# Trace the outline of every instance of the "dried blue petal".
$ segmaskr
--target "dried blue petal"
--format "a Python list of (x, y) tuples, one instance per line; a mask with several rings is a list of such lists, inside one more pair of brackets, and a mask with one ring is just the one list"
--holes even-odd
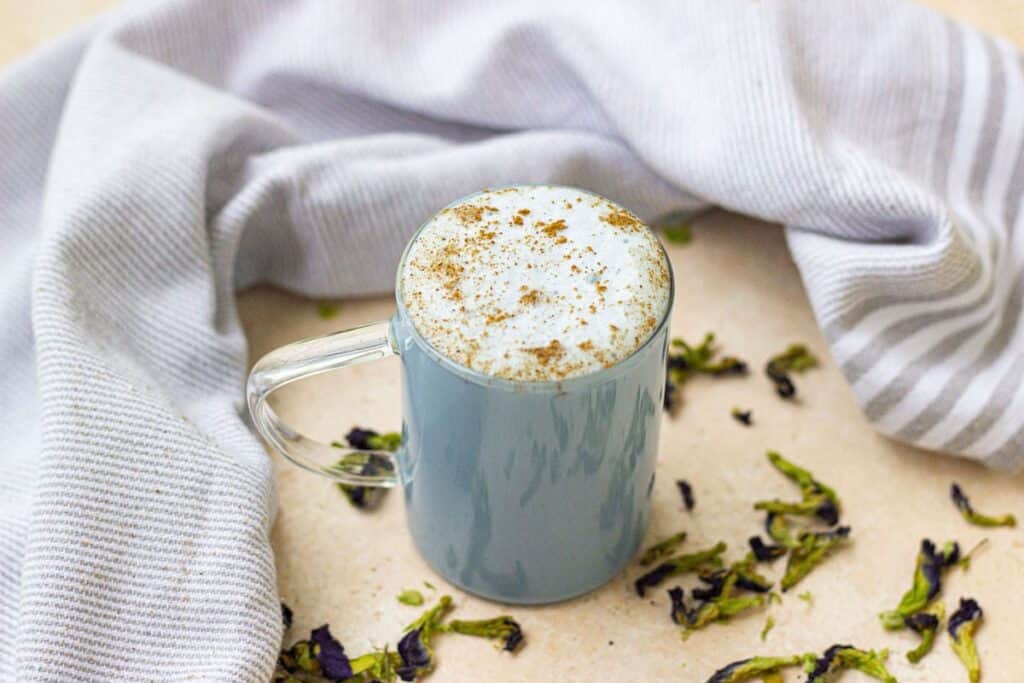
[(975, 633), (983, 617), (983, 612), (976, 600), (960, 598), (958, 609), (951, 615), (947, 626), (947, 630), (951, 638), (951, 646), (955, 653), (967, 669), (970, 683), (976, 683), (980, 680), (981, 672), (981, 666), (974, 640)]
[(396, 670), (397, 675), (404, 681), (414, 681), (419, 673), (430, 670), (432, 662), (431, 652), (421, 641), (422, 629), (418, 628), (410, 631), (403, 636), (398, 645), (398, 651), (403, 663)]
[(684, 591), (681, 587), (677, 586), (667, 591), (671, 602), (671, 607), (670, 616), (673, 622), (680, 625), (687, 623), (689, 619), (689, 613), (685, 603)]
[(345, 439), (350, 447), (360, 450), (374, 450), (372, 446), (369, 443), (370, 438), (379, 436), (377, 431), (355, 427), (346, 435)]
[(760, 536), (753, 536), (748, 539), (748, 543), (754, 555), (759, 562), (771, 562), (786, 554), (787, 549), (784, 545), (767, 544), (762, 540)]
[(702, 573), (697, 577), (708, 587), (704, 588), (695, 587), (691, 591), (691, 595), (695, 600), (708, 601), (713, 599), (721, 595), (727, 579), (729, 575), (729, 571), (724, 569), (720, 569), (715, 571)]
[(346, 655), (343, 646), (331, 635), (327, 624), (311, 631), (310, 641), (314, 647), (314, 654), (324, 677), (331, 681), (342, 681), (351, 677), (353, 673), (349, 659)]
[(731, 416), (740, 423), (746, 426), (752, 426), (752, 410), (748, 410), (744, 411), (737, 407), (734, 407), (731, 411)]
[(671, 374), (667, 374), (666, 378), (663, 405), (664, 410), (673, 413), (679, 405), (679, 389), (678, 385), (672, 378)]
[(695, 501), (691, 485), (686, 480), (680, 479), (676, 481), (676, 483), (687, 511), (691, 511), (695, 505)]
[(293, 621), (293, 613), (290, 607), (282, 602), (280, 604), (281, 608), (283, 628), (286, 631), (291, 628)]

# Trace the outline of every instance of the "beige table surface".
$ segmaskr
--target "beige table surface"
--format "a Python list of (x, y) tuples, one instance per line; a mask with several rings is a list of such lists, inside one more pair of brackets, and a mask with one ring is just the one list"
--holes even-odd
[[(556, 606), (507, 609), (523, 624), (528, 644), (514, 659), (475, 639), (451, 637), (439, 643), (436, 681), (672, 680), (703, 681), (717, 666), (751, 655), (821, 650), (837, 641), (893, 650), (890, 666), (901, 682), (967, 680), (943, 637), (922, 665), (908, 666), (902, 654), (916, 642), (913, 635), (883, 633), (874, 615), (897, 601), (908, 584), (919, 539), (958, 539), (968, 548), (984, 536), (991, 539), (968, 573), (954, 572), (943, 591), (949, 606), (962, 594), (977, 597), (987, 616), (978, 641), (988, 683), (1024, 681), (1024, 642), (1018, 629), (1024, 612), (1024, 540), (1020, 531), (980, 530), (963, 524), (946, 497), (949, 482), (958, 479), (984, 510), (1024, 513), (1023, 478), (996, 474), (967, 463), (901, 446), (875, 434), (864, 420), (816, 328), (799, 279), (778, 227), (719, 212), (696, 221), (693, 245), (669, 248), (679, 287), (671, 324), (674, 332), (692, 338), (713, 329), (728, 349), (757, 364), (789, 341), (807, 341), (824, 359), (824, 368), (799, 379), (802, 405), (781, 402), (758, 374), (745, 380), (696, 381), (685, 388), (686, 406), (663, 430), (650, 539), (684, 528), (690, 533), (689, 548), (723, 538), (736, 555), (761, 522), (749, 503), (766, 495), (792, 495), (789, 485), (769, 469), (762, 456), (767, 447), (779, 449), (837, 487), (845, 503), (844, 522), (853, 526), (855, 540), (800, 585), (815, 595), (812, 607), (790, 596), (769, 610), (777, 624), (764, 643), (757, 638), (766, 618), (763, 612), (711, 627), (683, 643), (669, 620), (665, 593), (655, 590), (652, 605), (631, 592), (635, 568), (589, 596)], [(454, 596), (462, 618), (481, 617), (505, 610), (447, 587), (417, 556), (405, 531), (401, 496), (393, 493), (378, 512), (365, 514), (350, 508), (333, 486), (274, 457), (281, 506), (273, 532), (281, 595), (296, 611), (295, 634), (327, 621), (352, 653), (394, 641), (416, 610), (396, 604), (394, 595), (427, 579)], [(286, 419), (325, 439), (338, 438), (353, 424), (391, 429), (400, 425), (397, 361), (390, 360), (283, 389), (275, 404)], [(282, 343), (389, 316), (394, 306), (388, 299), (342, 302), (338, 318), (321, 320), (315, 303), (265, 288), (242, 293), (238, 301), (254, 358)], [(112, 3), (108, 0), (0, 0), (0, 63), (6, 62)], [(1024, 4), (1019, 0), (930, 0), (927, 4), (1024, 44)], [(683, 512), (672, 481), (679, 476), (693, 481), (698, 503), (692, 515)], [(733, 404), (754, 408), (756, 426), (746, 430), (728, 416)], [(842, 680), (868, 680), (856, 673)]]

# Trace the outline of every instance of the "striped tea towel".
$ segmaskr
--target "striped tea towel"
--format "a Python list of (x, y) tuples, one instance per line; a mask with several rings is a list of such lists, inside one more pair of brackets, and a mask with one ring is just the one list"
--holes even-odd
[(15, 681), (264, 681), (272, 671), (281, 633), (269, 532), (273, 510), (272, 469), (242, 416), (246, 348), (232, 299), (236, 288), (263, 281), (318, 297), (388, 291), (400, 251), (413, 228), (444, 200), (504, 182), (561, 182), (605, 193), (648, 217), (673, 209), (715, 205), (784, 224), (818, 319), (865, 412), (881, 431), (912, 443), (1012, 469), (1024, 460), (1024, 328), (1022, 324), (1024, 72), (1018, 51), (917, 7), (888, 0), (660, 2), (454, 1), (178, 0), (133, 2), (0, 75), (0, 315), (0, 416), (0, 679)]

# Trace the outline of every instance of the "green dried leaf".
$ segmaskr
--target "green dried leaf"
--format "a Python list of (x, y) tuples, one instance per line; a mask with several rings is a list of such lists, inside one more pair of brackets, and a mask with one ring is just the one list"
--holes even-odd
[(435, 606), (425, 612), (416, 620), (405, 627), (404, 632), (409, 632), (413, 630), (420, 629), (421, 633), (421, 641), (429, 647), (433, 634), (441, 630), (442, 620), (452, 608), (452, 598), (448, 595), (443, 595)]
[(400, 603), (411, 606), (420, 606), (424, 604), (424, 597), (420, 591), (413, 589), (408, 589), (401, 592), (397, 597), (397, 599)]
[(738, 683), (760, 677), (769, 680), (768, 676), (777, 675), (780, 670), (801, 665), (805, 659), (800, 655), (785, 657), (754, 657), (734, 662), (718, 670), (705, 683)]
[(769, 633), (775, 626), (775, 621), (773, 617), (769, 615), (766, 619), (764, 626), (760, 634), (760, 639), (763, 643), (765, 641)]
[(768, 535), (777, 543), (787, 548), (792, 548), (797, 547), (798, 543), (791, 533), (787, 519), (782, 515), (769, 513), (766, 517), (765, 524), (765, 528)]
[(850, 527), (844, 526), (831, 531), (817, 532), (806, 531), (800, 534), (797, 545), (791, 550), (787, 562), (785, 573), (780, 583), (782, 590), (786, 591), (796, 585), (816, 567), (837, 547), (846, 541), (849, 535)]
[(803, 601), (812, 606), (814, 601), (811, 591), (805, 591), (797, 594), (797, 598)]
[(905, 625), (921, 635), (923, 641), (915, 648), (907, 653), (907, 659), (913, 663), (917, 663), (932, 650), (935, 639), (945, 615), (945, 608), (943, 603), (936, 601), (921, 611), (905, 618)]
[(679, 532), (649, 547), (642, 555), (639, 561), (641, 565), (646, 566), (667, 557), (673, 553), (677, 547), (685, 541), (687, 535), (686, 532)]

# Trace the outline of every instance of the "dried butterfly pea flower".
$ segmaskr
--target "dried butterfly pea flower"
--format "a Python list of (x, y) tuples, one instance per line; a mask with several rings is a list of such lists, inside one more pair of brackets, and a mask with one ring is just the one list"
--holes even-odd
[(347, 683), (392, 682), (398, 678), (404, 681), (412, 681), (431, 672), (434, 667), (431, 638), (438, 633), (454, 632), (501, 639), (506, 650), (513, 650), (523, 642), (523, 635), (518, 623), (506, 616), (488, 620), (441, 623), (452, 606), (451, 596), (444, 595), (438, 602), (407, 627), (395, 653), (387, 649), (371, 652), (349, 660), (340, 644), (330, 634), (326, 625), (313, 631), (309, 640), (296, 642), (291, 648), (281, 651), (271, 683), (322, 683), (326, 681), (343, 681)]
[(801, 665), (804, 660), (800, 654), (788, 657), (754, 657), (733, 662), (715, 672), (705, 683), (738, 683), (760, 677), (765, 677), (771, 675), (777, 675), (780, 670)]
[(753, 553), (748, 553), (743, 560), (733, 563), (728, 570), (728, 574), (735, 575), (735, 586), (742, 589), (758, 593), (763, 593), (767, 592), (771, 589), (773, 584), (767, 579), (758, 573), (756, 568), (757, 558)]
[(737, 407), (733, 407), (731, 411), (731, 416), (740, 423), (746, 426), (752, 426), (752, 410), (748, 410), (744, 411)]
[(838, 546), (846, 541), (850, 532), (850, 527), (844, 526), (833, 530), (820, 532), (806, 531), (800, 534), (797, 544), (790, 553), (784, 575), (780, 583), (781, 587), (784, 592), (796, 585), (816, 567)]
[[(374, 453), (350, 453), (333, 465), (332, 469), (342, 472), (350, 472), (355, 471), (364, 476), (379, 476), (393, 471), (393, 464), (385, 458)], [(338, 489), (343, 493), (353, 507), (363, 510), (371, 510), (378, 507), (388, 492), (387, 488), (341, 484), (337, 484)], [(335, 442), (331, 445), (340, 448), (345, 447)]]
[(942, 620), (945, 615), (945, 609), (943, 603), (936, 601), (921, 611), (906, 617), (903, 623), (909, 628), (922, 636), (922, 642), (915, 648), (907, 653), (907, 659), (913, 663), (917, 663), (931, 651)]
[(691, 511), (695, 505), (695, 501), (691, 485), (686, 480), (680, 479), (676, 481), (676, 483), (683, 501), (685, 507), (687, 511)]
[(714, 344), (714, 335), (708, 332), (700, 344), (693, 346), (678, 338), (672, 340), (672, 347), (679, 351), (670, 351), (667, 358), (666, 392), (664, 402), (666, 410), (672, 411), (680, 404), (680, 386), (696, 374), (705, 374), (715, 376), (742, 375), (747, 373), (747, 363), (733, 356), (717, 357), (718, 351)]
[(293, 621), (293, 612), (289, 606), (282, 602), (281, 603), (282, 621), (284, 630), (286, 631), (291, 628)]
[(672, 554), (678, 546), (684, 542), (687, 536), (686, 532), (679, 532), (653, 545), (644, 551), (639, 561), (640, 565), (647, 566)]
[(884, 663), (888, 656), (888, 650), (883, 650), (877, 653), (873, 650), (863, 651), (848, 645), (832, 645), (822, 656), (812, 663), (808, 662), (806, 668), (808, 674), (807, 683), (824, 682), (831, 679), (831, 674), (850, 669), (854, 669), (885, 683), (897, 683), (897, 679), (887, 670)]
[(634, 586), (638, 595), (644, 597), (646, 589), (656, 586), (667, 578), (697, 571), (706, 571), (722, 566), (721, 554), (726, 550), (726, 544), (721, 542), (714, 546), (694, 553), (677, 556), (669, 559), (655, 567), (654, 569), (635, 580)]
[(681, 587), (677, 586), (667, 590), (671, 602), (670, 615), (672, 621), (678, 625), (682, 625), (688, 622), (689, 618), (690, 610), (686, 607), (684, 590)]
[(407, 632), (418, 629), (421, 631), (421, 637), (422, 641), (425, 645), (429, 646), (433, 634), (441, 630), (441, 624), (443, 619), (452, 608), (452, 598), (448, 595), (443, 595), (438, 601), (436, 605), (425, 612), (416, 620), (405, 627), (404, 631)]
[(665, 390), (663, 402), (663, 409), (673, 414), (680, 404), (680, 393), (679, 386), (674, 380), (671, 371), (666, 376)]
[(938, 552), (933, 542), (928, 539), (924, 539), (918, 554), (911, 588), (906, 591), (896, 609), (881, 613), (879, 617), (884, 627), (889, 630), (896, 630), (906, 627), (903, 619), (924, 609), (940, 592), (943, 573), (961, 560), (959, 546), (954, 542), (949, 542)]
[(727, 569), (701, 573), (699, 578), (708, 588), (696, 588), (691, 591), (693, 599), (703, 601), (692, 609), (687, 610), (681, 589), (677, 588), (669, 591), (672, 602), (672, 617), (675, 622), (684, 625), (684, 639), (693, 631), (717, 621), (723, 621), (744, 611), (767, 604), (764, 595), (733, 597), (733, 592), (736, 588), (762, 593), (770, 591), (771, 583), (755, 571), (756, 558), (750, 553), (744, 560), (735, 563)]
[(343, 646), (331, 635), (327, 624), (311, 630), (310, 640), (312, 651), (320, 670), (321, 675), (329, 681), (342, 681), (354, 675), (349, 660), (344, 651)]
[(785, 351), (770, 358), (765, 368), (765, 373), (775, 386), (777, 394), (783, 398), (790, 398), (796, 395), (796, 389), (788, 373), (795, 372), (800, 373), (817, 366), (819, 361), (803, 344), (792, 344)]
[(976, 512), (973, 508), (968, 498), (963, 492), (960, 486), (954, 482), (951, 486), (951, 498), (965, 520), (972, 524), (987, 527), (998, 527), (1002, 526), (1011, 527), (1016, 527), (1016, 520), (1014, 515), (1010, 514), (995, 517)]
[(835, 490), (819, 481), (807, 470), (791, 462), (775, 451), (767, 451), (766, 456), (774, 468), (793, 482), (800, 488), (804, 501), (801, 508), (799, 503), (793, 511), (783, 510), (773, 510), (768, 507), (758, 508), (758, 505), (767, 506), (779, 504), (779, 501), (763, 502), (755, 505), (755, 509), (764, 509), (771, 512), (794, 514), (814, 514), (827, 524), (832, 525), (838, 523), (840, 504), (839, 498)]
[(755, 502), (754, 509), (764, 511), (778, 515), (816, 516), (826, 524), (831, 526), (839, 522), (839, 512), (834, 502), (822, 495), (812, 495), (799, 502), (787, 502), (776, 500)]
[(724, 621), (745, 611), (763, 606), (767, 603), (766, 596), (759, 594), (758, 595), (734, 597), (721, 597), (703, 603), (688, 613), (682, 636), (684, 640), (688, 638), (692, 631), (699, 630), (712, 623), (720, 621)]
[(401, 592), (397, 597), (397, 599), (400, 603), (411, 606), (420, 606), (424, 604), (424, 598), (420, 591), (413, 589), (408, 589)]
[(704, 588), (696, 587), (691, 590), (691, 595), (695, 600), (706, 601), (711, 600), (722, 595), (727, 579), (730, 579), (731, 583), (735, 584), (735, 577), (728, 571), (724, 569), (719, 569), (714, 571), (699, 573), (698, 579), (706, 585)]
[(969, 680), (973, 683), (980, 681), (981, 667), (974, 639), (975, 633), (983, 617), (983, 612), (976, 600), (960, 598), (958, 609), (951, 615), (947, 626), (947, 630), (951, 638), (951, 646), (957, 656), (967, 669)]
[(769, 633), (775, 626), (775, 620), (770, 614), (766, 619), (764, 626), (760, 634), (760, 639), (763, 643), (765, 641)]
[(503, 651), (514, 652), (523, 643), (524, 639), (520, 625), (510, 616), (504, 615), (495, 618), (475, 621), (453, 620), (445, 626), (445, 630), (471, 636), (487, 638), (498, 641)]
[(407, 632), (398, 643), (397, 649), (402, 663), (394, 671), (402, 681), (413, 681), (420, 675), (428, 674), (433, 668), (432, 652), (423, 641), (423, 628), (416, 628)]
[(346, 441), (350, 447), (359, 450), (381, 450), (393, 452), (401, 445), (401, 434), (398, 432), (389, 432), (381, 434), (373, 430), (354, 427), (346, 436)]
[(762, 540), (760, 536), (753, 536), (748, 539), (748, 543), (755, 558), (760, 562), (771, 562), (786, 554), (787, 548), (783, 545), (767, 544)]
[[(347, 446), (359, 450), (380, 450), (393, 452), (401, 445), (401, 433), (394, 432), (379, 434), (377, 431), (355, 427), (346, 436)], [(373, 453), (350, 453), (336, 463), (332, 468), (342, 471), (356, 471), (365, 476), (378, 476), (391, 472), (394, 466), (387, 458)], [(387, 488), (356, 486), (344, 484), (337, 484), (339, 489), (355, 508), (367, 510), (376, 508), (387, 494)], [(342, 443), (332, 441), (331, 446), (338, 448), (346, 448)]]

